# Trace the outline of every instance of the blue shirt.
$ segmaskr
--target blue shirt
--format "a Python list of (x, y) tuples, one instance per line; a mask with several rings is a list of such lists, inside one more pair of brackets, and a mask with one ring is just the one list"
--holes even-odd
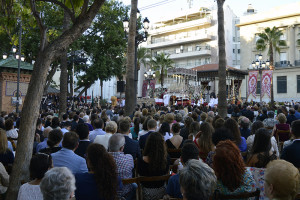
[(53, 166), (56, 167), (65, 167), (69, 168), (72, 172), (73, 174), (80, 173), (88, 172), (86, 161), (85, 159), (77, 155), (71, 150), (66, 148), (62, 148), (61, 150), (55, 153), (51, 154), (53, 162)]
[(36, 152), (38, 152), (42, 149), (47, 148), (47, 142), (48, 138), (45, 138), (43, 142), (39, 143), (36, 148)]
[(107, 133), (101, 129), (97, 129), (93, 130), (91, 133), (90, 131), (89, 137), (89, 141), (90, 139), (91, 143), (93, 143), (95, 138), (96, 138), (97, 135), (104, 135)]
[(241, 152), (243, 152), (247, 151), (247, 146), (246, 139), (243, 137), (241, 137), (241, 142), (239, 146), (238, 146)]
[(171, 176), (168, 182), (167, 189), (167, 194), (174, 198), (183, 198), (183, 197), (180, 190), (179, 178), (179, 174), (177, 174), (172, 176)]

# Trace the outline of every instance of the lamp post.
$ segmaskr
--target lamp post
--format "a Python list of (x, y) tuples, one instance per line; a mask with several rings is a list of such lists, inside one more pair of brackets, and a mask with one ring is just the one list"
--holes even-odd
[[(137, 28), (136, 32), (135, 41), (135, 51), (134, 76), (134, 80), (135, 100), (135, 106), (137, 101), (136, 95), (137, 97), (137, 89), (138, 75), (137, 62), (137, 51), (138, 45), (142, 43), (147, 41), (149, 25), (150, 22), (147, 17), (143, 20), (143, 32), (138, 32), (141, 31)], [(123, 21), (123, 26), (126, 39), (127, 38), (129, 31), (129, 20), (127, 15)], [(141, 11), (137, 10), (137, 19), (141, 18), (140, 17), (140, 12)]]
[[(155, 79), (155, 75), (156, 77), (154, 70), (153, 72), (150, 68), (148, 71), (144, 73), (144, 76), (147, 81), (148, 81), (149, 86), (150, 88), (150, 84), (151, 80)], [(153, 94), (152, 94), (154, 98), (154, 89), (153, 91)]]
[(261, 54), (259, 54), (258, 59), (255, 61), (253, 61), (250, 67), (250, 69), (248, 68), (249, 71), (254, 70), (258, 70), (260, 75), (260, 104), (262, 101), (262, 86), (261, 88), (262, 82), (262, 71), (268, 69), (269, 69), (270, 63), (268, 59), (265, 63), (265, 61), (262, 61), (262, 57), (263, 58)]

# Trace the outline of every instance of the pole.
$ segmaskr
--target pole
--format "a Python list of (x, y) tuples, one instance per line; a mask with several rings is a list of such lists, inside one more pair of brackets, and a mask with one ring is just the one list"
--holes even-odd
[(134, 87), (135, 93), (134, 104), (136, 107), (137, 103), (137, 93), (138, 87), (137, 89), (138, 77), (137, 62), (137, 54), (138, 42), (136, 37), (135, 39), (135, 59), (134, 63), (135, 61), (134, 66), (135, 64), (134, 69)]
[(20, 78), (20, 66), (21, 62), (20, 64), (21, 60), (21, 41), (22, 27), (22, 23), (20, 18), (19, 20), (20, 25), (19, 36), (19, 48), (18, 52), (19, 56), (18, 63), (17, 80), (17, 96), (16, 109), (16, 113), (19, 113), (19, 96), (20, 88), (19, 90)]
[(263, 70), (259, 69), (260, 79), (260, 102), (262, 105), (262, 86), (261, 88), (262, 84), (262, 71)]

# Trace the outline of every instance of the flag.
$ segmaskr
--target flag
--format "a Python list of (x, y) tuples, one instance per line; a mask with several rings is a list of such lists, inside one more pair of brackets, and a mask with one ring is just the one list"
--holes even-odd
[(262, 97), (263, 97), (265, 93), (270, 97), (271, 97), (271, 88), (272, 76), (272, 72), (274, 71), (270, 70), (264, 70), (262, 73), (261, 89)]
[(256, 93), (257, 81), (258, 71), (250, 71), (249, 73), (248, 88), (248, 97), (249, 97), (251, 93), (255, 99), (256, 97)]
[(146, 97), (147, 93), (148, 81), (149, 80), (145, 80), (143, 81), (142, 92), (142, 97)]

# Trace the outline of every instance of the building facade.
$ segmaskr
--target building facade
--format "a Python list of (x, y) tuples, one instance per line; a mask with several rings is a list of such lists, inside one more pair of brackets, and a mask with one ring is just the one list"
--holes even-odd
[[(274, 26), (282, 30), (283, 34), (280, 39), (286, 41), (287, 46), (280, 46), (280, 52), (275, 52), (274, 57), (273, 84), (274, 98), (275, 101), (281, 101), (300, 100), (300, 45), (298, 45), (297, 40), (300, 39), (300, 2), (279, 7), (276, 7), (266, 12), (260, 13), (250, 12), (246, 15), (240, 18), (240, 23), (236, 26), (240, 29), (241, 61), (241, 69), (246, 70), (250, 68), (252, 62), (256, 60), (260, 53), (263, 57), (264, 62), (270, 57), (266, 54), (268, 49), (262, 52), (256, 50), (256, 41), (259, 39), (258, 34), (264, 31), (264, 29), (268, 27), (272, 28)], [(256, 98), (249, 96), (248, 101), (252, 99), (259, 102), (260, 96), (259, 86), (260, 82), (258, 77), (258, 88)], [(242, 97), (247, 98), (247, 85), (245, 81), (242, 85)], [(270, 101), (269, 97), (265, 95), (262, 100), (266, 102)]]

